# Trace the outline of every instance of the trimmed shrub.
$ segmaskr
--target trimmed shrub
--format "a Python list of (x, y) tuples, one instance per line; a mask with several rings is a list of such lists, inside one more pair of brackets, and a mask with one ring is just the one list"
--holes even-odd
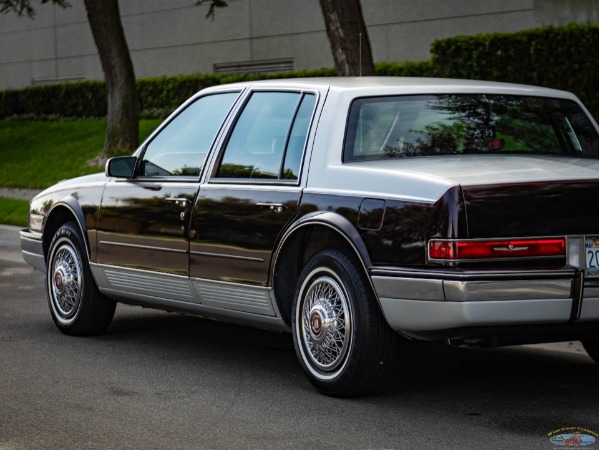
[(599, 96), (596, 89), (599, 84), (599, 72), (596, 65), (599, 60), (599, 24), (573, 24), (561, 27), (546, 27), (513, 33), (498, 33), (470, 36), (460, 36), (434, 41), (431, 48), (433, 65), (438, 76), (457, 78), (512, 82), (542, 86), (566, 90), (575, 93), (597, 118), (599, 114)]
[[(570, 91), (579, 96), (595, 117), (599, 117), (599, 94), (596, 88), (599, 84), (599, 72), (595, 67), (599, 57), (599, 24), (574, 24), (562, 27), (548, 27), (513, 33), (499, 33), (471, 36), (460, 36), (434, 41), (431, 48), (432, 60), (419, 62), (390, 63), (384, 62), (376, 64), (377, 76), (407, 76), (460, 78), (510, 82), (544, 86)], [(47, 119), (58, 117), (102, 117), (106, 115), (105, 83), (98, 81), (30, 87), (18, 90), (0, 91), (0, 119), (19, 117)], [(141, 118), (163, 118), (196, 92), (206, 87), (234, 82), (276, 78), (327, 77), (337, 75), (332, 67), (315, 70), (268, 74), (198, 74), (137, 80)]]
[[(43, 120), (59, 117), (83, 118), (102, 117), (106, 116), (106, 98), (105, 83), (100, 81), (89, 81), (30, 87), (24, 89), (0, 91), (0, 119), (14, 119), (23, 118)], [(262, 79), (335, 76), (334, 69), (325, 68), (311, 71), (302, 71), (273, 74), (238, 74), (232, 75), (210, 74), (200, 74), (144, 79), (137, 80), (137, 86), (140, 103), (141, 118), (163, 118), (196, 92), (204, 88), (221, 84)]]
[(435, 75), (433, 66), (431, 60), (426, 60), (428, 61), (414, 62), (393, 63), (385, 62), (375, 63), (376, 74), (379, 76), (391, 76), (414, 77), (431, 77)]

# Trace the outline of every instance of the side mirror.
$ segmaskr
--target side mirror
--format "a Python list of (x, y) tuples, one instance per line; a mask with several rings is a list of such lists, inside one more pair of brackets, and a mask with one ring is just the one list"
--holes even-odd
[(133, 156), (123, 156), (121, 157), (115, 157), (108, 160), (105, 167), (105, 174), (107, 177), (126, 178), (133, 178), (135, 166), (137, 158)]

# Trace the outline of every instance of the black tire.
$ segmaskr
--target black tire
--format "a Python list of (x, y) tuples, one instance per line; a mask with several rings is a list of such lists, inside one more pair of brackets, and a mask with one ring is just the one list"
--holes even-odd
[(87, 257), (84, 240), (76, 224), (68, 221), (57, 230), (50, 244), (47, 260), (46, 277), (46, 286), (48, 302), (52, 317), (56, 325), (63, 333), (71, 335), (90, 335), (104, 332), (112, 320), (115, 311), (116, 303), (100, 293), (92, 276)]
[(599, 340), (590, 340), (588, 341), (582, 341), (582, 344), (586, 351), (589, 356), (593, 359), (595, 363), (599, 364)]
[(346, 397), (360, 396), (369, 393), (380, 384), (390, 367), (396, 336), (384, 319), (362, 268), (349, 256), (339, 250), (323, 250), (315, 255), (307, 262), (300, 275), (293, 300), (292, 329), (295, 350), (300, 364), (311, 383), (322, 393), (333, 396)]

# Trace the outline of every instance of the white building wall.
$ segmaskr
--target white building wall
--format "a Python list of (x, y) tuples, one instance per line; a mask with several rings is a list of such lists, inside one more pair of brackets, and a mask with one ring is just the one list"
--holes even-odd
[[(296, 71), (334, 66), (318, 0), (229, 0), (229, 7), (217, 9), (215, 20), (206, 19), (207, 5), (195, 6), (195, 0), (121, 0), (120, 5), (123, 24), (138, 78), (171, 75), (214, 72), (215, 64), (269, 60), (291, 60)], [(376, 61), (416, 61), (428, 59), (430, 45), (433, 40), (457, 35), (516, 31), (551, 24), (598, 21), (599, 0), (361, 0)], [(53, 5), (37, 5), (35, 20), (11, 14), (0, 16), (0, 89), (14, 88), (59, 81), (104, 79), (82, 1), (72, 1), (72, 7), (65, 10)]]

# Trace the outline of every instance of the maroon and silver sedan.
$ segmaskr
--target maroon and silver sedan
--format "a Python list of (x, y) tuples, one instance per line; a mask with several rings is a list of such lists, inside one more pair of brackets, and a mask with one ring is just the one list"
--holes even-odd
[(326, 78), (250, 82), (213, 87), (199, 92), (177, 110), (130, 156), (110, 159), (104, 173), (60, 182), (32, 200), (28, 228), (20, 233), (24, 260), (45, 273), (51, 317), (63, 333), (79, 335), (105, 332), (119, 302), (176, 311), (292, 333), (299, 362), (311, 382), (323, 393), (342, 396), (361, 395), (377, 386), (394, 356), (395, 345), (406, 340), (444, 340), (452, 344), (484, 345), (581, 340), (591, 357), (599, 361), (599, 141), (598, 125), (574, 94), (529, 86), (458, 80), (392, 78)]

